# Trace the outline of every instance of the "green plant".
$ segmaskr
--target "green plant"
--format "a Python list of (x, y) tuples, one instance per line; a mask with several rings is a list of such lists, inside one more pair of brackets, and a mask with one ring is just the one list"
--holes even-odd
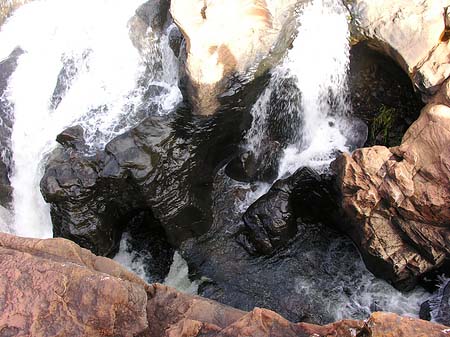
[(371, 133), (372, 138), (375, 139), (378, 134), (382, 132), (383, 139), (386, 144), (388, 141), (389, 132), (392, 127), (395, 120), (395, 108), (389, 107), (383, 104), (380, 108), (378, 115), (374, 118), (372, 122)]

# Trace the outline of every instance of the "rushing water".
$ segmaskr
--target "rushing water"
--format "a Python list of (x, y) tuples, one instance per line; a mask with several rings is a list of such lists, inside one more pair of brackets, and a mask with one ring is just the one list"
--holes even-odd
[[(83, 126), (90, 151), (101, 148), (111, 139), (137, 123), (150, 112), (160, 114), (170, 112), (182, 98), (178, 86), (178, 63), (168, 45), (167, 30), (174, 29), (171, 25), (159, 39), (155, 39), (149, 50), (139, 52), (130, 40), (128, 23), (142, 0), (40, 0), (21, 7), (0, 30), (0, 60), (4, 59), (19, 45), (25, 53), (19, 57), (17, 68), (9, 80), (8, 88), (3, 98), (11, 105), (14, 119), (11, 138), (13, 166), (11, 180), (14, 191), (13, 214), (0, 206), (0, 230), (30, 237), (52, 237), (52, 231), (48, 207), (43, 201), (39, 188), (44, 157), (56, 146), (55, 136), (68, 126), (78, 124)], [(293, 45), (283, 60), (272, 72), (271, 81), (252, 109), (254, 120), (246, 139), (247, 146), (258, 155), (265, 140), (278, 132), (283, 134), (283, 154), (277, 176), (283, 177), (302, 166), (309, 166), (324, 172), (338, 151), (350, 151), (363, 140), (364, 134), (353, 132), (358, 126), (349, 116), (347, 77), (349, 58), (348, 31), (346, 13), (339, 0), (315, 0), (301, 9), (298, 17), (299, 31)], [(335, 311), (335, 318), (348, 317), (360, 311), (367, 312), (379, 307), (402, 313), (411, 313), (424, 296), (424, 292), (420, 290), (406, 296), (371, 275), (358, 259), (355, 267), (357, 274), (342, 275), (341, 269), (329, 271), (337, 275), (333, 293), (335, 304), (329, 311)], [(165, 282), (195, 294), (198, 284), (189, 282), (187, 263), (175, 252), (173, 265)], [(145, 279), (151, 280), (151, 276), (145, 274), (144, 259), (131, 249), (124, 234), (116, 259)], [(298, 292), (314, 299), (327, 296), (320, 291), (313, 277), (299, 276), (294, 282)], [(255, 200), (269, 189), (271, 184), (255, 184), (244, 201), (239, 203), (237, 211), (242, 212)], [(338, 245), (332, 247), (320, 258), (333, 260), (332, 266), (339, 268), (334, 261), (341, 252)], [(355, 289), (348, 291), (347, 284), (353, 284)], [(277, 125), (278, 130), (270, 130)]]
[[(13, 232), (19, 235), (44, 238), (53, 236), (48, 207), (43, 200), (38, 186), (42, 175), (42, 160), (56, 145), (55, 138), (57, 134), (70, 125), (78, 124), (83, 126), (87, 143), (92, 149), (100, 148), (115, 136), (136, 124), (144, 117), (150, 103), (155, 103), (152, 112), (167, 113), (182, 99), (178, 86), (178, 69), (176, 60), (168, 45), (166, 34), (152, 45), (152, 50), (139, 52), (131, 43), (128, 22), (143, 0), (116, 1), (112, 0), (43, 0), (33, 2), (18, 9), (0, 30), (0, 59), (5, 59), (17, 45), (25, 51), (19, 59), (17, 68), (10, 79), (5, 99), (13, 106), (12, 155), (14, 164), (11, 179), (14, 200), (13, 207), (14, 217)], [(158, 94), (144, 101), (145, 93), (150, 90), (157, 90)], [(153, 67), (157, 62), (161, 67)]]
[[(278, 170), (278, 179), (295, 172), (299, 167), (308, 166), (320, 172), (326, 172), (338, 152), (348, 152), (363, 145), (367, 135), (367, 130), (358, 120), (352, 119), (348, 92), (347, 77), (349, 66), (349, 33), (345, 8), (339, 0), (314, 0), (299, 11), (297, 22), (299, 26), (298, 33), (292, 47), (279, 65), (272, 70), (270, 82), (258, 99), (252, 110), (253, 124), (246, 137), (246, 147), (258, 156), (263, 150), (262, 146), (272, 137), (278, 142), (277, 134), (282, 134), (281, 141), (284, 150)], [(317, 248), (308, 252), (315, 261), (322, 261), (326, 274), (331, 273), (334, 280), (326, 285), (327, 276), (318, 270), (298, 276), (295, 281), (296, 292), (329, 306), (327, 310), (336, 320), (348, 317), (363, 318), (373, 311), (382, 310), (417, 315), (420, 304), (428, 295), (422, 288), (407, 294), (403, 294), (384, 281), (376, 278), (368, 271), (347, 240), (335, 239), (325, 252)], [(242, 213), (252, 203), (269, 190), (271, 184), (259, 183), (243, 186), (249, 190), (244, 200), (237, 200), (237, 211)]]
[[(347, 152), (364, 142), (364, 133), (355, 136), (356, 121), (349, 119), (350, 106), (348, 99), (347, 74), (349, 65), (349, 34), (346, 9), (339, 0), (316, 0), (301, 9), (297, 21), (299, 25), (298, 34), (291, 49), (281, 63), (272, 72), (271, 81), (254, 106), (252, 112), (254, 119), (252, 127), (247, 136), (249, 148), (257, 153), (274, 121), (279, 122), (281, 130), (274, 130), (288, 135), (284, 141), (284, 154), (280, 164), (279, 177), (291, 174), (300, 166), (309, 166), (321, 171), (325, 170), (334, 158), (337, 151)], [(273, 104), (274, 99), (279, 104)]]
[[(136, 274), (149, 283), (154, 283), (153, 275), (150, 275), (145, 269), (146, 259), (152, 259), (150, 252), (137, 252), (133, 250), (129, 242), (130, 238), (129, 233), (123, 233), (120, 243), (119, 251), (113, 259), (118, 262)], [(174, 252), (173, 260), (168, 274), (164, 280), (164, 284), (168, 286), (174, 287), (183, 292), (190, 294), (197, 294), (198, 291), (199, 281), (191, 281), (189, 278), (189, 269), (187, 263), (178, 252)]]

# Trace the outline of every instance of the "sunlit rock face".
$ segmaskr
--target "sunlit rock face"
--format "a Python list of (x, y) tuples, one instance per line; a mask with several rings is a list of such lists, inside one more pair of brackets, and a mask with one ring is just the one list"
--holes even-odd
[(422, 111), (420, 117), (407, 131), (400, 146), (389, 148), (378, 146), (357, 150), (351, 155), (344, 153), (333, 165), (339, 176), (339, 184), (342, 194), (342, 206), (351, 223), (344, 229), (357, 243), (368, 266), (374, 273), (390, 280), (400, 287), (409, 288), (424, 274), (442, 266), (450, 255), (450, 136), (450, 82), (446, 82), (442, 89)]
[(378, 1), (364, 0), (352, 0), (346, 2), (351, 10), (354, 24), (354, 31), (360, 39), (367, 39), (372, 47), (387, 54), (397, 61), (410, 76), (425, 98), (431, 97), (450, 74), (450, 63), (448, 56), (450, 48), (448, 37), (445, 33), (446, 21), (446, 12), (445, 7), (449, 5), (448, 1), (442, 0), (425, 1), (417, 0), (401, 0), (397, 1), (383, 0)]
[(268, 0), (172, 0), (170, 10), (175, 22), (182, 32), (186, 40), (187, 54), (186, 71), (189, 81), (189, 93), (196, 114), (207, 115), (214, 113), (218, 106), (217, 95), (224, 92), (231, 76), (238, 74), (246, 77), (265, 71), (263, 63), (276, 48), (276, 43), (291, 35), (286, 30), (294, 28), (294, 24), (288, 25), (293, 13), (293, 9), (298, 0), (284, 0), (278, 1)]
[(72, 242), (64, 239), (28, 239), (0, 233), (0, 308), (0, 336), (62, 336), (105, 337), (109, 336), (140, 337), (226, 337), (243, 336), (280, 337), (319, 336), (352, 337), (356, 336), (377, 337), (405, 336), (412, 337), (444, 337), (450, 335), (450, 330), (446, 326), (389, 313), (373, 313), (366, 321), (356, 320), (344, 320), (322, 326), (305, 323), (292, 323), (271, 310), (255, 308), (247, 313), (201, 297), (184, 294), (172, 288), (157, 284), (148, 284), (112, 260), (96, 256)]

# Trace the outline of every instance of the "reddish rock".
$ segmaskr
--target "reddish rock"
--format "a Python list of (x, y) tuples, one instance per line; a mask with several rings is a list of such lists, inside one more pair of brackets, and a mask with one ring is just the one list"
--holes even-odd
[(146, 317), (147, 295), (142, 283), (129, 282), (137, 278), (112, 261), (94, 256), (89, 252), (64, 239), (40, 240), (17, 238), (3, 233), (0, 237), (0, 317), (0, 336), (136, 336), (146, 331), (148, 324)]
[(359, 247), (368, 267), (376, 274), (392, 281), (398, 286), (407, 288), (414, 285), (418, 278), (428, 271), (439, 268), (450, 255), (450, 116), (448, 82), (439, 93), (423, 110), (420, 117), (407, 131), (400, 146), (392, 148), (378, 146), (357, 150), (352, 155), (344, 154), (333, 164), (342, 194), (342, 208), (349, 221), (343, 228), (353, 239)]
[(0, 233), (0, 336), (118, 336), (161, 337), (234, 337), (238, 336), (265, 337), (377, 337), (385, 336), (432, 337), (450, 336), (450, 329), (430, 322), (384, 313), (373, 314), (367, 322), (347, 320), (324, 326), (290, 322), (270, 310), (256, 308), (248, 313), (200, 297), (183, 294), (174, 289), (158, 284), (149, 285), (111, 260), (96, 256), (65, 239), (40, 240), (20, 238)]
[(433, 336), (438, 337), (443, 337), (450, 336), (450, 330), (448, 327), (409, 317), (404, 317), (389, 313), (378, 312), (371, 315), (365, 326), (365, 334), (361, 335), (361, 337), (365, 336), (372, 337), (408, 337), (412, 336), (419, 337), (429, 337)]

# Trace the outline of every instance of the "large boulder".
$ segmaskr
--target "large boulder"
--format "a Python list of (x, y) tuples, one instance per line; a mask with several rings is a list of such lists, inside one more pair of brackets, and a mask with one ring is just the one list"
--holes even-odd
[(225, 92), (230, 85), (232, 77), (238, 76), (247, 79), (258, 76), (270, 67), (270, 56), (275, 57), (288, 46), (295, 25), (292, 21), (294, 7), (298, 0), (230, 0), (207, 1), (201, 0), (172, 0), (170, 11), (175, 22), (185, 37), (187, 49), (186, 71), (188, 79), (188, 92), (196, 114), (209, 115), (215, 112), (219, 105), (217, 96)]
[(106, 146), (105, 151), (100, 151), (94, 156), (84, 155), (82, 133), (73, 128), (66, 131), (57, 138), (64, 147), (55, 150), (50, 159), (41, 182), (41, 188), (45, 200), (51, 204), (51, 213), (55, 235), (71, 239), (98, 254), (107, 255), (115, 251), (119, 239), (124, 228), (137, 212), (146, 211), (153, 215), (149, 218), (155, 227), (162, 226), (170, 243), (175, 246), (187, 238), (198, 236), (206, 232), (212, 222), (211, 217), (212, 191), (213, 177), (224, 161), (235, 153), (242, 134), (242, 130), (248, 123), (241, 112), (232, 112), (225, 114), (220, 114), (210, 119), (196, 119), (188, 115), (184, 115), (148, 118), (136, 127), (113, 140)]
[(20, 238), (0, 233), (0, 264), (2, 272), (0, 276), (0, 335), (5, 336), (54, 336), (59, 335), (82, 336), (137, 336), (146, 331), (148, 324), (146, 314), (147, 295), (144, 286), (144, 282), (113, 261), (102, 257), (98, 257), (69, 241), (61, 239), (40, 240)]
[(298, 227), (297, 222), (307, 221), (318, 222), (328, 222), (336, 211), (333, 189), (332, 178), (325, 175), (320, 175), (310, 168), (299, 168), (290, 178), (278, 180), (269, 191), (252, 204), (246, 211), (243, 216), (244, 227), (241, 233), (247, 237), (242, 242), (247, 250), (253, 254), (270, 255), (277, 249), (288, 243), (297, 233)]
[(5, 336), (89, 336), (192, 337), (209, 336), (213, 337), (258, 336), (352, 337), (356, 336), (375, 337), (387, 336), (432, 337), (450, 336), (450, 330), (445, 326), (388, 313), (374, 313), (367, 321), (345, 320), (322, 326), (303, 323), (292, 323), (270, 310), (255, 308), (250, 312), (241, 311), (197, 296), (183, 294), (171, 288), (157, 284), (149, 285), (110, 259), (96, 256), (66, 239), (53, 239), (43, 240), (22, 238), (0, 233), (0, 265), (2, 272), (0, 276), (0, 335)]
[(400, 0), (396, 1), (384, 0), (380, 1), (362, 0), (346, 0), (353, 20), (353, 29), (357, 39), (367, 39), (372, 47), (388, 55), (398, 62), (409, 75), (418, 89), (423, 93), (425, 98), (431, 97), (450, 74), (450, 63), (448, 57), (450, 51), (449, 40), (445, 37), (446, 23), (445, 7), (449, 4), (444, 0), (429, 1), (413, 0)]
[(344, 154), (332, 165), (339, 176), (339, 185), (342, 195), (342, 207), (349, 221), (342, 227), (353, 239), (359, 247), (368, 267), (376, 274), (389, 280), (401, 288), (411, 288), (424, 273), (440, 268), (450, 256), (450, 135), (450, 82), (447, 82), (429, 104), (423, 109), (419, 118), (407, 131), (400, 146), (391, 148), (379, 146), (357, 150), (352, 155)]

